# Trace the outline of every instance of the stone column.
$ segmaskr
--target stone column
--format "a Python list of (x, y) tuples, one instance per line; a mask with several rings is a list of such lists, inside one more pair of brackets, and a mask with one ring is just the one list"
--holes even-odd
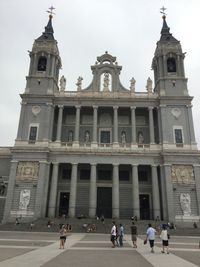
[(162, 206), (163, 220), (167, 221), (168, 219), (167, 206), (166, 191), (166, 187), (165, 183), (166, 185), (165, 180), (164, 169), (163, 165), (160, 165), (160, 169), (161, 185), (161, 190), (162, 202)]
[(59, 107), (58, 105), (59, 109), (58, 122), (57, 129), (56, 142), (61, 142), (61, 137), (62, 125), (63, 111), (63, 105), (59, 105)]
[(55, 56), (53, 56), (52, 59), (52, 63), (51, 76), (54, 76), (55, 74)]
[(113, 167), (113, 178), (112, 195), (112, 217), (115, 218), (119, 218), (119, 166), (118, 164), (114, 164)]
[(163, 55), (163, 65), (164, 75), (162, 76), (166, 77), (167, 75), (167, 62), (166, 55)]
[(17, 172), (18, 161), (12, 160), (11, 163), (10, 171), (9, 180), (7, 191), (7, 195), (5, 205), (4, 212), (3, 223), (6, 223), (10, 215), (10, 214), (12, 207), (12, 203), (14, 194), (15, 184)]
[(41, 217), (44, 218), (46, 217), (47, 213), (47, 207), (48, 193), (49, 185), (50, 167), (51, 165), (48, 161), (46, 164), (46, 171), (44, 181), (44, 195), (43, 199), (44, 199), (43, 207)]
[(24, 125), (25, 113), (26, 115), (25, 110), (26, 104), (25, 102), (21, 102), (21, 108), (20, 117), (18, 129), (17, 138), (16, 142), (17, 141), (21, 141), (23, 138), (23, 131), (24, 127), (23, 127)]
[(113, 107), (114, 111), (114, 140), (113, 145), (119, 146), (118, 145), (118, 107), (116, 106)]
[(153, 217), (154, 221), (157, 217), (160, 219), (160, 199), (159, 188), (158, 179), (157, 170), (157, 166), (153, 165), (151, 166), (152, 174), (152, 191), (153, 207)]
[(76, 116), (75, 131), (75, 136), (73, 146), (75, 146), (79, 145), (79, 135), (80, 119), (80, 108), (81, 108), (80, 106), (76, 106)]
[(77, 163), (73, 163), (72, 166), (71, 182), (70, 187), (70, 191), (69, 208), (69, 216), (70, 218), (74, 218), (75, 217), (76, 201), (77, 185), (77, 173), (78, 165)]
[(136, 143), (136, 124), (135, 111), (136, 107), (131, 107), (131, 135), (132, 133), (131, 137), (131, 141), (132, 145), (135, 145)]
[(194, 130), (193, 120), (192, 111), (192, 105), (189, 105), (187, 106), (188, 110), (188, 119), (190, 134), (190, 141), (191, 145), (196, 145)]
[(150, 135), (150, 144), (154, 144), (155, 143), (154, 128), (153, 113), (153, 107), (149, 107), (148, 110), (149, 108), (149, 121)]
[(136, 216), (137, 216), (137, 219), (140, 219), (140, 211), (139, 194), (139, 190), (138, 173), (138, 166), (136, 165), (132, 165), (132, 192), (133, 208), (133, 214), (131, 215)]
[(194, 168), (194, 172), (196, 187), (196, 194), (197, 200), (198, 212), (198, 216), (200, 216), (200, 193), (199, 195), (200, 189), (200, 165), (195, 165), (193, 166)]
[(161, 116), (160, 121), (161, 125), (162, 137), (162, 142), (161, 142), (163, 145), (168, 143), (168, 127), (169, 127), (168, 125), (166, 105), (160, 105), (160, 114)]
[(97, 111), (98, 107), (97, 106), (93, 106), (93, 136), (92, 145), (97, 146)]
[(175, 219), (174, 206), (173, 198), (174, 199), (173, 187), (171, 179), (171, 165), (169, 164), (164, 164), (164, 173), (165, 177), (166, 195), (167, 208), (168, 216), (168, 221), (172, 221), (172, 223)]
[(50, 76), (51, 73), (50, 64), (51, 55), (48, 53), (47, 62), (47, 68), (46, 66), (48, 74)]
[(50, 189), (49, 202), (48, 213), (48, 217), (50, 217), (54, 218), (56, 214), (55, 215), (56, 211), (57, 194), (58, 178), (58, 173), (59, 163), (55, 162), (54, 164), (53, 162), (53, 171), (52, 176)]
[(42, 217), (43, 207), (44, 203), (45, 205), (46, 195), (44, 194), (45, 190), (45, 183), (47, 178), (46, 176), (47, 162), (45, 161), (40, 161), (39, 170), (38, 180), (37, 184), (37, 188), (35, 200), (35, 209), (34, 216), (36, 219)]
[(53, 131), (52, 127), (53, 129), (53, 115), (52, 117), (53, 111), (53, 104), (51, 103), (46, 103), (47, 107), (47, 115), (45, 121), (45, 141), (50, 141), (51, 139), (52, 129)]
[(97, 193), (96, 176), (96, 164), (91, 164), (91, 168), (90, 181), (90, 187), (89, 204), (89, 217), (91, 218), (95, 218), (96, 213), (97, 197)]

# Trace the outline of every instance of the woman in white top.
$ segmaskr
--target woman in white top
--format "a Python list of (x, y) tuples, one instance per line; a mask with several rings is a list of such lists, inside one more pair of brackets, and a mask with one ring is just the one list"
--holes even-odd
[(165, 225), (163, 225), (162, 230), (160, 236), (160, 237), (162, 240), (162, 246), (163, 248), (161, 252), (164, 253), (165, 253), (165, 247), (168, 255), (169, 253), (169, 243), (168, 241), (169, 237), (167, 229)]

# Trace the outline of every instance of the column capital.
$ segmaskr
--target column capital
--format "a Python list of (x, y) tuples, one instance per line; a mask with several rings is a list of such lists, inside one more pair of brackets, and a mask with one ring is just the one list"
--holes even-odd
[(98, 106), (96, 105), (91, 106), (94, 108), (92, 109), (98, 109)]
[(52, 162), (52, 163), (54, 166), (59, 165), (59, 162)]
[(97, 163), (90, 163), (91, 166), (97, 166)]
[(120, 107), (117, 106), (113, 106), (113, 109), (116, 110)]
[(150, 106), (149, 105), (148, 110), (153, 110), (154, 107)]
[(64, 107), (64, 105), (58, 105), (59, 109), (63, 109)]
[(75, 106), (76, 109), (80, 109), (81, 107), (81, 105), (75, 105)]
[(139, 164), (131, 164), (132, 167), (138, 167)]
[(121, 164), (117, 163), (115, 163), (111, 165), (113, 165), (113, 167), (117, 167)]
[(70, 163), (75, 166), (76, 165), (78, 165), (78, 163)]
[(156, 164), (151, 164), (151, 167), (158, 167), (160, 165)]
[(136, 107), (135, 106), (131, 106), (130, 109), (132, 110), (136, 110)]

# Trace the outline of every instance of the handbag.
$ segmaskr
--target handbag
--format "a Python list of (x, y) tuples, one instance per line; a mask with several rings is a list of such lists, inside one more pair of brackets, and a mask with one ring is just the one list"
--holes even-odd
[(147, 243), (147, 239), (145, 239), (143, 243), (144, 243), (145, 246)]

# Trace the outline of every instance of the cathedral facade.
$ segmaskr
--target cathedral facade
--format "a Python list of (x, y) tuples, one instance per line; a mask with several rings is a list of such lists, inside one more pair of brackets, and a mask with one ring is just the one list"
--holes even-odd
[(107, 52), (97, 58), (96, 62), (91, 68), (93, 76), (91, 84), (86, 88), (82, 88), (82, 77), (77, 78), (77, 91), (66, 90), (66, 80), (64, 76), (59, 77), (59, 71), (61, 67), (61, 60), (57, 44), (53, 34), (52, 15), (50, 15), (48, 23), (42, 35), (36, 39), (30, 54), (30, 64), (25, 91), (21, 95), (21, 110), (17, 137), (12, 148), (0, 148), (0, 218), (3, 222), (14, 221), (16, 217), (21, 217), (25, 222), (47, 217), (52, 218), (62, 216), (76, 217), (83, 216), (94, 218), (102, 215), (106, 218), (129, 218), (134, 216), (142, 220), (149, 220), (160, 219), (174, 222), (178, 221), (199, 220), (200, 216), (200, 156), (195, 139), (191, 106), (192, 98), (189, 94), (184, 69), (184, 55), (180, 42), (171, 34), (164, 15), (160, 39), (157, 43), (152, 63), (152, 67), (154, 74), (154, 82), (149, 77), (144, 92), (135, 92), (135, 78), (130, 79), (130, 88), (125, 88), (120, 81), (120, 74), (122, 67), (117, 63), (116, 58)]

